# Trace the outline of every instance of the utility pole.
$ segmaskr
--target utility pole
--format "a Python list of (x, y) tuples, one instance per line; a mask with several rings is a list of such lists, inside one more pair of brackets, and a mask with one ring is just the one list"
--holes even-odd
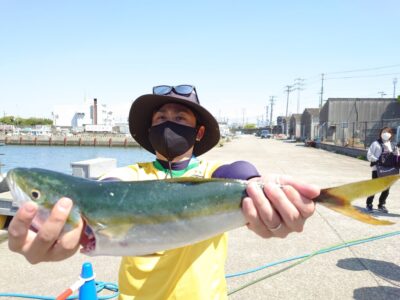
[(270, 103), (271, 107), (270, 116), (270, 121), (269, 119), (270, 123), (271, 131), (272, 133), (272, 127), (273, 113), (273, 109), (275, 96), (270, 96)]
[(304, 83), (305, 79), (301, 78), (296, 78), (294, 83), (295, 89), (296, 91), (297, 89), (297, 108), (296, 112), (299, 113), (300, 101), (300, 91), (303, 91), (304, 89)]
[(266, 113), (265, 126), (267, 126), (268, 122), (268, 118), (269, 106), (268, 105), (264, 108), (266, 108)]
[(288, 117), (288, 112), (289, 96), (290, 92), (294, 91), (293, 90), (293, 85), (288, 85), (286, 86), (285, 86), (287, 94), (287, 98), (286, 111), (286, 117)]
[(321, 86), (320, 99), (320, 103), (319, 108), (321, 108), (323, 103), (323, 99), (324, 87), (324, 73), (322, 73), (321, 76)]
[(393, 98), (396, 98), (396, 90), (397, 78), (393, 78)]

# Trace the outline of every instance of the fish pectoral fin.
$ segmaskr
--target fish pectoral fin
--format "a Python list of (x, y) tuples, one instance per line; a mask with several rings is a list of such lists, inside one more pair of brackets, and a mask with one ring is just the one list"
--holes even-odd
[(375, 225), (390, 225), (394, 224), (393, 222), (385, 220), (381, 220), (373, 217), (369, 214), (365, 213), (362, 212), (350, 205), (342, 206), (329, 205), (325, 205), (325, 203), (320, 203), (323, 205), (335, 211), (364, 223)]
[(96, 232), (109, 238), (110, 239), (119, 240), (123, 240), (123, 239), (127, 234), (132, 227), (133, 229), (133, 224), (114, 224), (116, 225), (108, 226), (103, 226), (105, 225), (100, 226), (100, 229)]

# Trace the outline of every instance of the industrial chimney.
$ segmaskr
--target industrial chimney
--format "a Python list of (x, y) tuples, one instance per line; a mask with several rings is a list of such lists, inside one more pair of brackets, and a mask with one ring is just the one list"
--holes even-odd
[(93, 111), (93, 125), (97, 125), (97, 98), (94, 98)]

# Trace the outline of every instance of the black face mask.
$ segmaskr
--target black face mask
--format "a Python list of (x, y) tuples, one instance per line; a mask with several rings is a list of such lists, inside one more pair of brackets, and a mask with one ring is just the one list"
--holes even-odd
[(183, 154), (191, 148), (195, 143), (197, 131), (196, 128), (179, 124), (171, 121), (167, 121), (155, 126), (154, 126), (149, 129), (149, 138), (150, 142), (154, 149), (156, 151), (171, 161), (176, 157)]

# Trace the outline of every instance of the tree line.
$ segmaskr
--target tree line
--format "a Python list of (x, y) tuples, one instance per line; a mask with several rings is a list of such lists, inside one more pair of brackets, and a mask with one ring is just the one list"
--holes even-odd
[(10, 125), (21, 126), (25, 126), (46, 125), (53, 125), (53, 121), (51, 119), (43, 118), (33, 118), (35, 117), (27, 118), (23, 118), (11, 116), (5, 116), (1, 118), (0, 119), (0, 124)]

